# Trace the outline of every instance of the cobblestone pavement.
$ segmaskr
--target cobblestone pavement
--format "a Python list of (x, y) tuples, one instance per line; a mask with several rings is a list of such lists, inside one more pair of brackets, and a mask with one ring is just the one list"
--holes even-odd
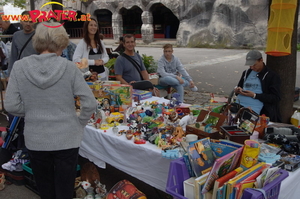
[[(196, 92), (191, 91), (189, 90), (185, 90), (184, 99), (184, 103), (188, 104), (197, 105), (203, 105), (211, 103), (211, 93), (198, 91)], [(225, 97), (227, 99), (228, 96), (225, 95), (213, 94), (216, 99), (218, 99), (222, 98), (224, 100)], [(165, 92), (164, 94), (166, 94)]]
[(211, 100), (211, 96), (210, 93), (200, 92), (196, 91), (198, 92), (194, 92), (187, 90), (185, 90), (185, 92), (184, 99), (185, 103), (189, 104), (193, 104), (202, 105), (209, 102)]

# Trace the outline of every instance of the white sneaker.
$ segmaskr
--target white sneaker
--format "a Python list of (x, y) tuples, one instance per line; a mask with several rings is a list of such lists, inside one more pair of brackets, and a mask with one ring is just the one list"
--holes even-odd
[(194, 92), (198, 91), (198, 88), (195, 86), (192, 88), (189, 89)]

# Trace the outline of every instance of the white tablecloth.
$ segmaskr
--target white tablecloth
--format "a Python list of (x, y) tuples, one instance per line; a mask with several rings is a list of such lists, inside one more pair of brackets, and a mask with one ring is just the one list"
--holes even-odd
[(296, 199), (300, 198), (300, 178), (299, 180), (300, 172), (300, 168), (293, 172), (289, 172), (289, 176), (284, 180), (282, 181), (280, 190), (279, 199)]
[[(161, 157), (161, 150), (157, 148), (157, 146), (149, 143), (138, 145), (140, 144), (134, 144), (133, 140), (127, 140), (125, 135), (119, 136), (115, 135), (111, 130), (104, 132), (103, 130), (95, 129), (94, 127), (86, 126), (84, 132), (84, 137), (80, 147), (79, 154), (93, 162), (101, 168), (105, 168), (105, 162), (126, 173), (160, 190), (165, 191), (169, 168), (170, 160)], [(124, 126), (118, 128), (123, 129), (129, 128)]]
[[(145, 144), (134, 144), (133, 140), (127, 140), (125, 135), (119, 136), (113, 133), (111, 129), (107, 130), (107, 132), (87, 125), (84, 130), (84, 134), (80, 149), (79, 154), (93, 162), (100, 168), (105, 168), (105, 162), (124, 172), (131, 175), (160, 190), (165, 191), (169, 168), (170, 160), (161, 157), (161, 150), (155, 145), (148, 142)], [(154, 97), (140, 102), (149, 101), (157, 101), (160, 103), (169, 101), (163, 98)], [(129, 128), (126, 126), (119, 126), (119, 130)]]

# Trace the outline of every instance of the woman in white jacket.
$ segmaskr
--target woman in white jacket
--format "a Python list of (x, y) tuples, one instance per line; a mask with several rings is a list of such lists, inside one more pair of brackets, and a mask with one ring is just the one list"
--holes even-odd
[(86, 21), (83, 26), (83, 38), (78, 44), (74, 53), (73, 57), (73, 61), (76, 62), (81, 62), (81, 58), (86, 58), (88, 61), (89, 68), (82, 71), (82, 72), (86, 72), (89, 70), (92, 72), (97, 72), (98, 74), (98, 78), (100, 77), (101, 80), (107, 80), (108, 78), (107, 69), (105, 69), (104, 65), (109, 59), (109, 57), (106, 51), (106, 48), (103, 42), (100, 38), (98, 24), (98, 22), (93, 18), (92, 17), (90, 21)]

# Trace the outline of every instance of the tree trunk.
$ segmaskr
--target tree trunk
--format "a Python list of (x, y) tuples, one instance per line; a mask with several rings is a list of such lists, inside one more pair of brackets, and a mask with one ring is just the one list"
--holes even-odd
[[(291, 54), (287, 56), (278, 57), (267, 55), (267, 66), (276, 72), (280, 76), (281, 80), (281, 100), (279, 104), (283, 123), (290, 123), (290, 118), (293, 113), (294, 96), (295, 90), (296, 77), (297, 57), (297, 36), (298, 14), (298, 10), (299, 0), (297, 2), (294, 23), (294, 29), (292, 34), (291, 45)], [(272, 0), (269, 0), (269, 11), (271, 10), (270, 7)]]
[(30, 0), (30, 10), (35, 10), (35, 7), (34, 0)]

